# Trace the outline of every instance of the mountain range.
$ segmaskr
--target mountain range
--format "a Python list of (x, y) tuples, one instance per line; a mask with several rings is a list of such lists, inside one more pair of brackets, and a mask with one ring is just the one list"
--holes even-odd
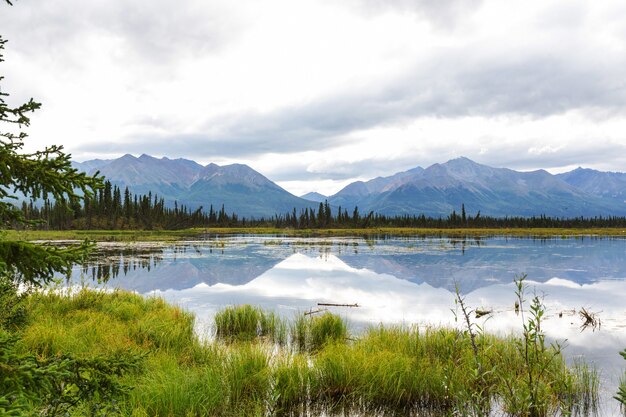
[(238, 164), (219, 166), (213, 163), (203, 166), (191, 160), (181, 159), (157, 158), (144, 154), (138, 157), (128, 154), (113, 160), (94, 160), (81, 163), (74, 162), (74, 167), (90, 174), (98, 171), (114, 184), (122, 188), (128, 187), (132, 193), (141, 194), (153, 193), (163, 197), (168, 205), (172, 206), (175, 201), (192, 209), (202, 206), (207, 212), (211, 204), (217, 211), (224, 205), (226, 212), (249, 218), (271, 217), (276, 214), (291, 212), (295, 206), (298, 211), (307, 207), (318, 207), (315, 203), (295, 196), (246, 165)]
[(559, 217), (626, 215), (626, 174), (603, 172), (587, 169), (578, 169), (565, 174), (553, 175), (544, 170), (520, 172), (505, 168), (495, 168), (479, 164), (461, 156), (442, 164), (435, 164), (425, 169), (419, 167), (387, 177), (381, 177), (365, 182), (354, 182), (328, 198), (330, 204), (351, 207), (355, 206), (383, 214), (424, 214), (428, 216), (438, 216), (447, 214), (463, 205), (470, 210), (493, 216), (531, 216), (541, 214)]
[(553, 175), (544, 170), (521, 172), (505, 168), (495, 168), (480, 164), (463, 157), (425, 168), (418, 167), (389, 176), (354, 182), (330, 197), (314, 192), (298, 198), (246, 165), (238, 164), (219, 166), (212, 163), (205, 166), (186, 159), (155, 158), (145, 154), (138, 157), (128, 155), (112, 160), (94, 160), (73, 164), (77, 169), (90, 173), (97, 171), (119, 187), (128, 187), (134, 193), (152, 193), (164, 197), (170, 206), (175, 201), (194, 209), (202, 205), (206, 211), (211, 203), (216, 210), (223, 204), (227, 212), (233, 212), (246, 217), (267, 217), (309, 207), (315, 208), (326, 199), (333, 208), (342, 207), (350, 211), (357, 205), (361, 213), (372, 211), (390, 215), (407, 215), (445, 216), (464, 205), (470, 214), (480, 211), (483, 215), (499, 216), (530, 216), (542, 214), (559, 217), (626, 215), (626, 173), (605, 172), (580, 168), (561, 174)]

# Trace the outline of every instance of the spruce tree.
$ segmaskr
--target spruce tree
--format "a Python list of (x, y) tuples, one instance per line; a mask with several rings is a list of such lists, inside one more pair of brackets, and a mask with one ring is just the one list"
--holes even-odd
[[(32, 98), (27, 102), (13, 107), (6, 102), (8, 95), (1, 86), (4, 77), (0, 76), (0, 229), (32, 224), (31, 220), (26, 219), (22, 211), (16, 204), (19, 196), (47, 200), (53, 198), (58, 201), (78, 201), (86, 196), (92, 197), (94, 189), (101, 187), (101, 179), (96, 176), (88, 176), (71, 167), (70, 155), (65, 153), (62, 146), (52, 145), (42, 150), (31, 153), (23, 153), (24, 141), (27, 135), (22, 129), (30, 124), (30, 114), (41, 107)], [(0, 230), (0, 277), (17, 282), (38, 285), (49, 281), (56, 272), (68, 273), (72, 265), (83, 256), (86, 244), (75, 247), (63, 249), (28, 242), (8, 240), (5, 233)], [(4, 62), (2, 52), (7, 41), (0, 37), (0, 62)]]

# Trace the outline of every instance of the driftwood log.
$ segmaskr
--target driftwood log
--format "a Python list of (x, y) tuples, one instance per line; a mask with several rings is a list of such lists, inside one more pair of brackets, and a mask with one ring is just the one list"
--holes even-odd
[(318, 306), (323, 306), (342, 307), (346, 307), (355, 308), (360, 306), (356, 303), (352, 304), (345, 304), (327, 303), (317, 303)]

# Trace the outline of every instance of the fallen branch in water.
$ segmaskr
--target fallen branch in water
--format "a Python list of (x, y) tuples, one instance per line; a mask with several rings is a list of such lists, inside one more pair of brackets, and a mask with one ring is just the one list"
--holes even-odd
[(344, 304), (326, 303), (317, 303), (318, 306), (323, 306), (342, 307), (348, 307), (352, 308), (359, 307), (359, 306), (357, 303), (353, 304)]
[(328, 311), (328, 309), (320, 309), (312, 310), (312, 309), (307, 312), (304, 313), (305, 316), (311, 315), (319, 313)]
[(486, 315), (492, 314), (493, 311), (491, 310), (486, 310), (476, 309), (475, 312), (475, 317), (478, 318), (482, 317)]

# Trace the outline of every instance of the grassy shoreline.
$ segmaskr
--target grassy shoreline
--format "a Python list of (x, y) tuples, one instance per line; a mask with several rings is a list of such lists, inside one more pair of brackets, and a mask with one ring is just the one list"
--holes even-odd
[(253, 228), (199, 228), (179, 230), (75, 230), (59, 231), (25, 230), (21, 231), (6, 230), (6, 240), (78, 240), (107, 241), (174, 241), (200, 238), (209, 235), (236, 235), (240, 234), (261, 235), (273, 235), (293, 237), (362, 237), (385, 236), (420, 237), (442, 237), (461, 238), (466, 237), (473, 238), (501, 236), (537, 238), (604, 237), (626, 237), (626, 229), (622, 228), (509, 228), (462, 228), (444, 229), (422, 228), (378, 228), (356, 229), (288, 229), (257, 227)]
[[(529, 345), (518, 337), (497, 337), (449, 328), (412, 328), (392, 326), (373, 327), (359, 335), (351, 335), (340, 317), (330, 314), (312, 317), (297, 317), (294, 321), (286, 322), (258, 308), (247, 306), (225, 309), (216, 316), (216, 340), (202, 342), (193, 332), (194, 316), (157, 298), (145, 297), (123, 291), (103, 292), (84, 289), (74, 293), (32, 293), (26, 300), (26, 324), (17, 329), (20, 339), (18, 346), (22, 354), (34, 355), (42, 362), (69, 355), (84, 361), (129, 357), (140, 358), (141, 364), (115, 378), (114, 382), (129, 388), (115, 397), (115, 407), (106, 415), (145, 416), (295, 416), (316, 414), (321, 411), (331, 415), (454, 415), (481, 416), (494, 407), (499, 407), (505, 415), (550, 415), (587, 406), (597, 393), (597, 375), (585, 366), (568, 367), (559, 352), (533, 344)], [(46, 405), (43, 399), (31, 398), (32, 415)], [(95, 405), (87, 399), (80, 403), (74, 415), (79, 415)], [(524, 363), (525, 348), (531, 348), (532, 361)], [(538, 400), (529, 404), (527, 397), (534, 391)], [(529, 382), (528, 375), (532, 370), (534, 378)]]

